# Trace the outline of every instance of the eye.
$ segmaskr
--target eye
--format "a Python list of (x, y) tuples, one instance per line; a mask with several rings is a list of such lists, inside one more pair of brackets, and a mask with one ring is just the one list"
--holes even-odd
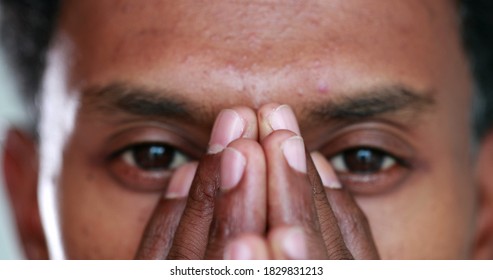
[(405, 184), (407, 179), (418, 172), (422, 165), (419, 150), (415, 149), (412, 139), (399, 127), (395, 127), (386, 123), (378, 122), (365, 122), (345, 126), (338, 131), (332, 132), (333, 134), (319, 151), (327, 156), (339, 180), (344, 187), (356, 195), (377, 195), (394, 189)]
[(397, 164), (396, 159), (382, 151), (370, 148), (359, 148), (355, 149), (351, 149), (343, 152), (333, 157), (331, 160), (333, 167), (336, 172), (346, 172), (360, 174), (371, 174), (387, 170), (391, 168)]
[(124, 151), (121, 156), (122, 158), (127, 164), (146, 171), (161, 171), (173, 169), (187, 162), (188, 158), (184, 154), (169, 146), (157, 144), (141, 144), (129, 148)]
[(365, 195), (379, 193), (398, 185), (410, 172), (411, 168), (409, 164), (404, 160), (380, 149), (364, 147), (358, 148), (351, 148), (343, 151), (330, 158), (330, 162), (340, 181), (343, 185), (354, 193)]
[(109, 168), (114, 177), (124, 185), (135, 190), (150, 191), (154, 191), (161, 190), (167, 187), (168, 182), (174, 169), (190, 161), (189, 157), (178, 149), (166, 144), (158, 143), (143, 143), (132, 145), (122, 149), (111, 156), (109, 164)]

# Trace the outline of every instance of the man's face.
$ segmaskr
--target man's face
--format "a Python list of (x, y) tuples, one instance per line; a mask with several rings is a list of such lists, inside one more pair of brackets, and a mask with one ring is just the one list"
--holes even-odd
[[(142, 237), (143, 230), (164, 190), (171, 173), (167, 168), (183, 161), (182, 155), (195, 160), (205, 152), (214, 118), (221, 109), (242, 105), (255, 109), (272, 102), (290, 105), (296, 113), (304, 140), (309, 150), (318, 150), (330, 160), (344, 187), (350, 190), (368, 218), (381, 258), (463, 258), (469, 255), (472, 243), (475, 201), (471, 162), (470, 123), (471, 83), (466, 59), (461, 46), (456, 8), (447, 0), (364, 1), (360, 0), (300, 1), (64, 1), (58, 32), (58, 43), (53, 46), (46, 78), (70, 100), (75, 97), (79, 102), (77, 107), (65, 106), (56, 107), (49, 101), (60, 98), (46, 86), (44, 116), (50, 110), (70, 124), (62, 126), (69, 132), (57, 146), (50, 137), (41, 139), (42, 151), (55, 146), (62, 158), (60, 171), (45, 171), (51, 160), (42, 154), (40, 182), (50, 182), (45, 177), (59, 175), (55, 192), (41, 197), (42, 208), (51, 203), (45, 198), (56, 197), (59, 220), (44, 209), (44, 223), (56, 221), (60, 226), (63, 243), (68, 258), (132, 258)], [(172, 151), (168, 147), (176, 149), (157, 171), (150, 171), (138, 164), (145, 162), (148, 149)], [(56, 80), (56, 67), (67, 68), (67, 78)], [(55, 131), (57, 126), (46, 116), (41, 126)], [(58, 65), (55, 58), (70, 55)], [(137, 145), (151, 142), (153, 147)], [(67, 116), (74, 113), (73, 123)], [(49, 184), (42, 190), (51, 190)]]

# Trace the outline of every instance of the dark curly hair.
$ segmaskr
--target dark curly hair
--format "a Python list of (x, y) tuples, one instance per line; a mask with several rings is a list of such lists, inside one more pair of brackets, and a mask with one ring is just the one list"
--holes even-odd
[(38, 109), (36, 105), (36, 99), (45, 67), (46, 53), (50, 43), (58, 16), (60, 1), (56, 0), (0, 0), (0, 42), (6, 54), (6, 58), (11, 67), (14, 72), (18, 88), (22, 94), (25, 100), (33, 119), (36, 117)]
[[(9, 61), (17, 75), (19, 86), (28, 104), (33, 104), (33, 111), (37, 110), (34, 106), (42, 75), (45, 68), (46, 54), (57, 20), (61, 0), (0, 0), (1, 8), (1, 18), (0, 26), (1, 42), (8, 56)], [(476, 139), (480, 139), (492, 127), (493, 121), (493, 0), (454, 0), (457, 1), (462, 22), (462, 34), (465, 50), (469, 56), (471, 68), (476, 82), (476, 100), (474, 110), (474, 130)]]

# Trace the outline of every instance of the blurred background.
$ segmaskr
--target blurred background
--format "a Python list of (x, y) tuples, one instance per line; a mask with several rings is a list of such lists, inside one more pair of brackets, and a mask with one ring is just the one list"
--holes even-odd
[[(3, 158), (3, 145), (5, 137), (5, 131), (10, 124), (24, 123), (26, 119), (22, 113), (22, 106), (15, 89), (13, 80), (5, 61), (5, 54), (0, 50), (0, 159)], [(17, 238), (17, 234), (13, 225), (13, 218), (11, 214), (10, 205), (5, 187), (4, 187), (2, 160), (0, 160), (0, 246), (0, 259), (22, 259), (23, 257), (20, 251)]]

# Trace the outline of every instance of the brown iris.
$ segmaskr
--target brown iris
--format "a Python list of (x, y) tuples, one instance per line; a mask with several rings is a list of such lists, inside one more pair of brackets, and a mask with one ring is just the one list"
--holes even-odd
[(343, 152), (343, 158), (345, 163), (348, 170), (354, 173), (365, 174), (373, 173), (377, 172), (381, 170), (383, 166), (384, 160), (387, 155), (384, 153), (375, 149), (363, 148), (359, 148), (357, 149), (353, 149)]
[(142, 144), (133, 147), (132, 150), (133, 158), (135, 165), (144, 170), (152, 171), (165, 169), (169, 168), (174, 158), (176, 150), (168, 146), (163, 145), (147, 144)]

